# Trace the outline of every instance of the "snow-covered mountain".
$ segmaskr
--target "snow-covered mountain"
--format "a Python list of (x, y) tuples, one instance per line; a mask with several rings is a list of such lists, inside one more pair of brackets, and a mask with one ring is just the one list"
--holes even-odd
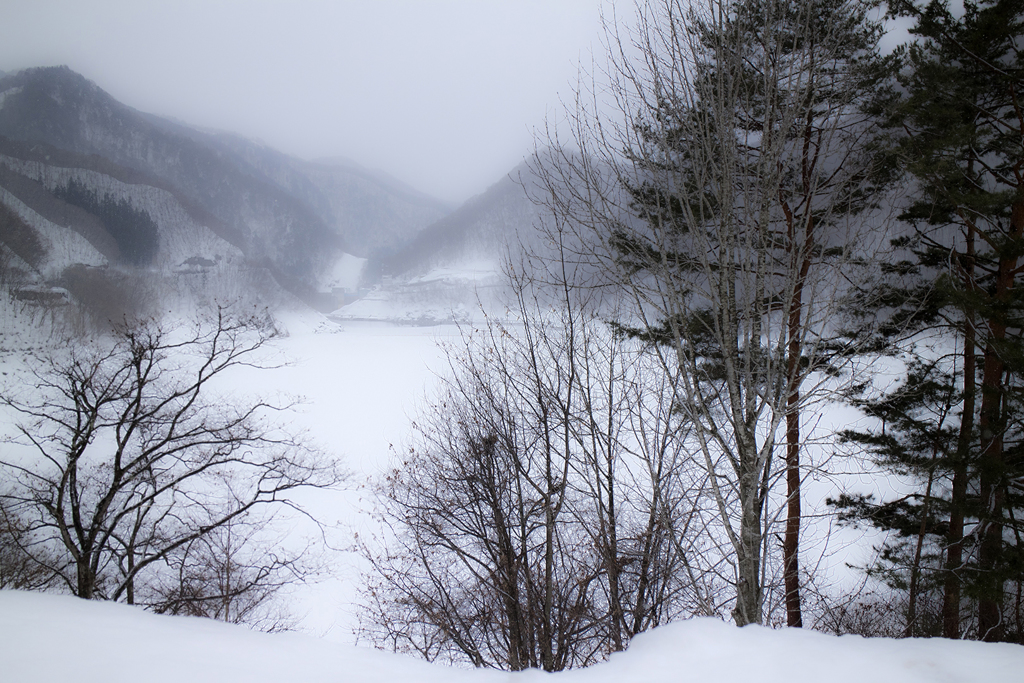
[(527, 163), (522, 163), (482, 193), (420, 232), (402, 249), (383, 263), (387, 275), (421, 274), (437, 267), (449, 268), (459, 263), (477, 263), (483, 260), (493, 260), (510, 246), (516, 246), (521, 238), (525, 238), (536, 217), (537, 208), (529, 195), (536, 182)]
[(20, 292), (33, 288), (79, 299), (70, 275), (90, 268), (87, 279), (120, 290), (138, 288), (123, 281), (137, 281), (140, 269), (148, 271), (143, 280), (158, 290), (175, 289), (184, 278), (187, 290), (256, 289), (265, 297), (293, 295), (326, 311), (342, 302), (334, 276), (341, 261), (390, 253), (449, 210), (444, 204), (350, 164), (305, 162), (233, 135), (201, 131), (129, 108), (66, 66), (25, 70), (0, 77), (0, 240), (6, 279), (16, 279)]

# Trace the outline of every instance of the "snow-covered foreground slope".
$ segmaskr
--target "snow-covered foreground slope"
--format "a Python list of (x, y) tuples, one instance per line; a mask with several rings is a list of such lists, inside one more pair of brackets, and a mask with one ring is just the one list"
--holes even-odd
[[(0, 678), (7, 683), (96, 682), (199, 683), (206, 682), (285, 683), (302, 682), (475, 683), (552, 680), (549, 675), (534, 671), (512, 674), (493, 671), (458, 670), (384, 652), (333, 643), (297, 634), (264, 634), (210, 620), (154, 615), (126, 605), (85, 601), (70, 597), (0, 590)], [(1020, 680), (1024, 669), (1024, 647), (1008, 644), (984, 644), (965, 641), (864, 639), (857, 636), (834, 637), (812, 632), (751, 627), (739, 629), (711, 619), (697, 619), (666, 626), (638, 637), (627, 652), (614, 655), (609, 662), (586, 669), (553, 674), (555, 683), (627, 683), (683, 681), (727, 683), (821, 683), (1007, 682)]]

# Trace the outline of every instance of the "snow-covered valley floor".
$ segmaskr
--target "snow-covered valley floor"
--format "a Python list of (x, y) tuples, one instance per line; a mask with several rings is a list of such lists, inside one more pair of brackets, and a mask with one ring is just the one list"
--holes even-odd
[[(339, 458), (351, 474), (343, 490), (306, 493), (301, 502), (326, 525), (326, 572), (320, 581), (298, 587), (285, 596), (287, 610), (297, 619), (300, 632), (270, 635), (204, 619), (159, 616), (125, 605), (84, 601), (66, 596), (0, 591), (0, 680), (4, 683), (73, 681), (77, 683), (243, 681), (247, 683), (337, 681), (344, 683), (531, 680), (548, 677), (539, 671), (516, 674), (454, 669), (372, 649), (356, 642), (358, 588), (365, 561), (351, 549), (355, 533), (371, 533), (372, 481), (408, 441), (412, 420), (447, 362), (437, 343), (459, 339), (455, 326), (413, 327), (371, 323), (328, 324), (306, 314), (282, 320), (287, 335), (273, 343), (272, 363), (286, 363), (273, 370), (249, 370), (233, 377), (230, 391), (244, 394), (300, 396), (303, 404), (289, 417), (292, 429), (302, 430), (330, 456)], [(711, 619), (697, 619), (669, 625), (636, 638), (628, 651), (592, 668), (555, 674), (559, 681), (588, 683), (658, 681), (829, 683), (1004, 682), (1024, 681), (1024, 646), (936, 640), (865, 639), (855, 636), (834, 637), (810, 631), (736, 627)], [(318, 537), (319, 530), (296, 520), (295, 536)], [(19, 365), (18, 354), (8, 354), (0, 361), (5, 372)]]
[[(282, 598), (284, 610), (302, 632), (349, 644), (355, 642), (356, 610), (360, 574), (366, 567), (359, 554), (351, 551), (356, 533), (367, 536), (372, 506), (372, 481), (387, 467), (394, 453), (407, 442), (411, 423), (427, 392), (445, 366), (445, 357), (438, 344), (459, 334), (455, 326), (421, 327), (374, 323), (329, 324), (320, 316), (308, 311), (278, 317), (284, 334), (265, 348), (262, 360), (270, 369), (238, 368), (215, 389), (242, 402), (258, 397), (279, 405), (297, 402), (296, 407), (277, 416), (289, 433), (300, 434), (323, 453), (323, 457), (337, 459), (348, 473), (348, 479), (339, 490), (300, 490), (293, 497), (325, 526), (321, 529), (300, 515), (291, 514), (277, 527), (287, 529), (286, 543), (321, 549), (318, 560), (324, 567), (315, 581), (289, 589)], [(33, 326), (8, 325), (0, 339), (0, 379), (6, 389), (31, 392), (32, 370), (54, 342)], [(10, 411), (0, 411), (0, 438), (16, 438), (14, 426), (20, 419)]]
[(448, 367), (442, 345), (459, 337), (459, 329), (453, 325), (426, 327), (370, 322), (324, 323), (318, 315), (280, 316), (285, 336), (273, 342), (269, 364), (285, 364), (274, 369), (244, 371), (235, 378), (237, 392), (284, 402), (294, 398), (300, 402), (290, 416), (289, 431), (302, 433), (328, 457), (337, 458), (348, 473), (348, 481), (337, 491), (299, 491), (295, 496), (325, 527), (321, 530), (299, 516), (293, 519), (293, 543), (328, 547), (321, 559), (326, 566), (318, 581), (298, 587), (286, 595), (286, 611), (297, 620), (300, 631), (350, 645), (356, 641), (358, 591), (367, 563), (352, 547), (357, 534), (362, 540), (372, 535), (373, 483), (408, 443), (412, 423), (438, 377)]

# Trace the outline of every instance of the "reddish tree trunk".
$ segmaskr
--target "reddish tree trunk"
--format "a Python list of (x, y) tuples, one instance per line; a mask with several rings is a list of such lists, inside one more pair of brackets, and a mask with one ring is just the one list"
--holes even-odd
[[(1003, 638), (1002, 610), (1003, 580), (998, 566), (1002, 549), (1005, 457), (1003, 450), (1004, 415), (1003, 384), (1005, 365), (998, 346), (1005, 340), (1007, 327), (1004, 313), (996, 312), (988, 322), (989, 336), (985, 346), (979, 419), (981, 438), (979, 464), (980, 494), (982, 509), (979, 555), (979, 569), (983, 588), (979, 603), (979, 635), (985, 641), (997, 641)], [(1000, 255), (995, 283), (994, 302), (997, 307), (1009, 305), (1019, 258), (1015, 255)], [(1019, 241), (1024, 231), (1024, 203), (1013, 204), (1009, 242)]]
[[(789, 318), (787, 367), (789, 382), (786, 419), (786, 441), (787, 519), (783, 546), (785, 597), (788, 627), (802, 627), (802, 614), (800, 594), (799, 555), (799, 539), (801, 519), (800, 430), (800, 388), (802, 347), (800, 334), (802, 319), (802, 288), (810, 269), (810, 260), (805, 255), (801, 263), (799, 276), (795, 285)], [(807, 221), (805, 240), (809, 242), (813, 224)]]

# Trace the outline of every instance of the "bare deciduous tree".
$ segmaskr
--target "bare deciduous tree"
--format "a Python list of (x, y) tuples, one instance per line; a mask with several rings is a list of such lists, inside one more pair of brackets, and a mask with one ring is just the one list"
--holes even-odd
[(46, 566), (35, 559), (34, 554), (46, 551), (34, 545), (29, 531), (30, 526), (18, 509), (0, 496), (0, 589), (38, 590), (47, 588), (55, 582), (53, 574), (46, 570)]
[[(20, 439), (35, 454), (2, 460), (0, 467), (11, 485), (2, 498), (23, 512), (32, 544), (23, 546), (73, 593), (81, 598), (135, 601), (139, 581), (191, 545), (263, 506), (293, 506), (287, 494), (300, 487), (333, 487), (343, 479), (333, 461), (280, 428), (271, 417), (282, 408), (260, 400), (242, 403), (216, 394), (234, 368), (260, 367), (260, 352), (275, 333), (266, 317), (233, 317), (221, 308), (212, 319), (185, 330), (167, 331), (154, 321), (120, 325), (108, 344), (54, 353), (35, 374), (35, 385), (16, 394), (5, 392), (3, 402), (22, 417)], [(48, 553), (35, 553), (32, 548), (45, 548)]]
[(291, 630), (297, 623), (281, 599), (287, 588), (306, 581), (315, 575), (319, 569), (311, 549), (288, 550), (282, 539), (267, 535), (267, 527), (274, 521), (263, 516), (251, 518), (247, 516), (237, 518), (186, 544), (167, 557), (165, 561), (170, 571), (161, 572), (154, 586), (150, 584), (137, 600), (159, 613), (207, 617), (270, 632)]
[(679, 478), (682, 440), (672, 433), (682, 428), (671, 411), (672, 395), (665, 382), (645, 383), (651, 359), (637, 351), (637, 344), (615, 336), (584, 301), (589, 291), (568, 286), (564, 262), (556, 262), (553, 287), (544, 286), (530, 270), (510, 270), (515, 298), (506, 324), (494, 319), (450, 353), (451, 376), (420, 422), (418, 442), (381, 486), (382, 518), (391, 534), (384, 554), (371, 559), (376, 570), (368, 585), (364, 633), (379, 644), (426, 656), (514, 670), (535, 667), (551, 671), (589, 664), (625, 647), (633, 635), (681, 614), (705, 613), (706, 593), (686, 571), (685, 516), (694, 514), (686, 499), (689, 493)]
[[(873, 124), (863, 111), (870, 61), (880, 32), (866, 20), (866, 5), (844, 0), (704, 1), (663, 0), (642, 5), (638, 28), (629, 41), (613, 35), (609, 88), (597, 89), (589, 102), (581, 92), (570, 115), (570, 145), (554, 136), (535, 168), (546, 186), (542, 200), (585, 249), (581, 256), (600, 263), (636, 306), (622, 324), (660, 349), (666, 372), (678, 374), (676, 406), (688, 418), (734, 567), (735, 619), (738, 624), (762, 623), (771, 524), (785, 518), (784, 569), (788, 622), (800, 626), (799, 574), (800, 482), (809, 467), (801, 461), (800, 414), (823, 383), (824, 352), (843, 285), (841, 265), (866, 246), (851, 216), (872, 206), (882, 176), (869, 153)], [(785, 433), (786, 510), (768, 512), (769, 500), (781, 470), (774, 464), (781, 431)]]

